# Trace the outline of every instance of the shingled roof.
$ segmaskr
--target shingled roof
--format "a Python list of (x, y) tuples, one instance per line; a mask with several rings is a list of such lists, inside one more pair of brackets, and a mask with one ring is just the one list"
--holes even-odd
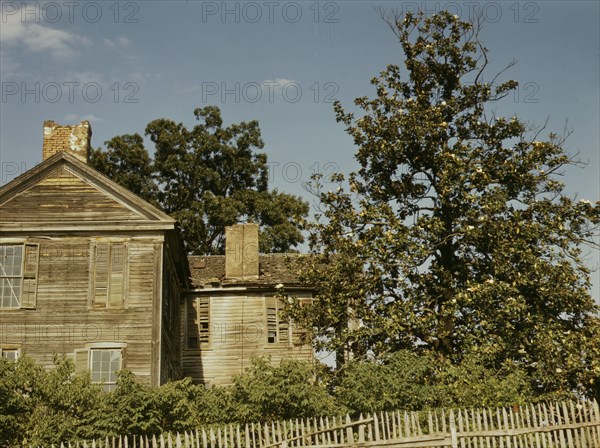
[(247, 285), (250, 286), (274, 286), (281, 284), (288, 286), (301, 286), (297, 268), (299, 257), (304, 256), (300, 254), (261, 254), (259, 257), (259, 277), (256, 279), (229, 279), (225, 278), (225, 256), (189, 256), (188, 258), (191, 274), (192, 285), (196, 288), (239, 286)]

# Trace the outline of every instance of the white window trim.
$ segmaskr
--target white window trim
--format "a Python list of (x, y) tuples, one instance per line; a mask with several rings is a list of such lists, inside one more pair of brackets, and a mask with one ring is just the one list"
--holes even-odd
[[(99, 351), (106, 350), (119, 350), (120, 352), (119, 366), (117, 371), (123, 370), (124, 353), (127, 343), (120, 343), (102, 342), (97, 343), (92, 343), (85, 345), (88, 352), (88, 366), (89, 374), (93, 376), (92, 361), (92, 351), (95, 350)], [(116, 385), (116, 381), (114, 382), (109, 382), (103, 381), (99, 382), (91, 380), (93, 384), (98, 384), (103, 386), (108, 385)]]
[(0, 357), (1, 357), (5, 359), (8, 359), (4, 357), (4, 352), (9, 352), (7, 351), (14, 352), (12, 351), (16, 352), (16, 358), (13, 360), (11, 361), (15, 361), (19, 359), (21, 355), (21, 351), (19, 348), (3, 347), (4, 348), (0, 348)]

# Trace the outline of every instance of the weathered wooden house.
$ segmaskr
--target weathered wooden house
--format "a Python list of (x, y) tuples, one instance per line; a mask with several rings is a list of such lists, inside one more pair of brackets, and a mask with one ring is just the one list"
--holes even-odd
[(301, 296), (311, 297), (309, 291), (294, 284), (283, 264), (283, 255), (258, 256), (256, 225), (236, 226), (228, 230), (228, 255), (224, 257), (190, 257), (191, 271), (178, 234), (175, 220), (88, 166), (91, 132), (88, 121), (74, 126), (60, 126), (53, 122), (44, 122), (43, 162), (0, 188), (0, 355), (13, 360), (23, 352), (45, 366), (52, 366), (54, 354), (72, 357), (78, 370), (90, 370), (94, 381), (104, 383), (107, 390), (115, 386), (116, 371), (125, 367), (146, 383), (156, 385), (188, 375), (200, 383), (227, 383), (248, 364), (252, 355), (272, 353), (274, 361), (284, 356), (312, 359), (310, 346), (299, 339), (302, 332), (280, 317), (280, 305), (273, 297), (279, 283), (298, 289)]
[(260, 255), (258, 249), (258, 224), (245, 224), (226, 228), (226, 256), (189, 256), (193, 289), (187, 293), (185, 319), (186, 324), (182, 338), (184, 342), (182, 361), (184, 375), (192, 377), (193, 381), (214, 384), (227, 384), (234, 375), (242, 373), (250, 364), (253, 357), (268, 354), (274, 363), (284, 358), (313, 360), (313, 351), (305, 332), (284, 315), (282, 299), (277, 297), (278, 290), (285, 285), (285, 293), (290, 294), (302, 301), (311, 299), (311, 291), (301, 284), (293, 268), (297, 254), (270, 254)]

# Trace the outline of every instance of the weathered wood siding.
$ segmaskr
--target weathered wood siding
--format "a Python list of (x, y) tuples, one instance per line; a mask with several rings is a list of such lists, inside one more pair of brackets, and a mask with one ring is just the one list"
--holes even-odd
[[(264, 355), (270, 355), (273, 362), (278, 364), (284, 357), (311, 361), (315, 358), (310, 344), (300, 344), (299, 337), (302, 332), (293, 326), (290, 330), (290, 337), (282, 337), (275, 343), (268, 343), (266, 301), (273, 297), (273, 292), (236, 291), (195, 294), (187, 297), (186, 304), (182, 310), (182, 327), (183, 372), (185, 376), (190, 376), (196, 383), (221, 384), (230, 384), (233, 376), (242, 373), (250, 364), (253, 357)], [(194, 337), (193, 330), (198, 327), (197, 309), (194, 305), (199, 297), (208, 297), (209, 342), (199, 342), (197, 348), (190, 348), (189, 337)], [(307, 292), (306, 297), (310, 297)]]
[[(23, 245), (30, 259), (39, 258), (34, 270), (26, 260), (23, 267), (29, 277), (22, 280), (25, 290), (21, 294), (21, 309), (0, 308), (0, 347), (17, 349), (45, 366), (52, 367), (54, 354), (65, 355), (75, 358), (77, 368), (85, 367), (89, 361), (86, 348), (108, 348), (112, 344), (122, 352), (121, 366), (130, 370), (145, 383), (157, 385), (177, 374), (178, 351), (161, 349), (161, 341), (166, 338), (170, 347), (179, 335), (168, 326), (161, 328), (161, 307), (172, 307), (177, 315), (177, 287), (163, 299), (162, 275), (165, 264), (164, 241), (172, 236), (174, 220), (71, 157), (57, 155), (22, 176), (21, 183), (15, 182), (4, 187), (0, 196), (0, 244)], [(163, 359), (176, 367), (163, 373), (160, 366)]]
[[(157, 279), (155, 275), (157, 259), (154, 252), (162, 246), (163, 235), (143, 237), (121, 236), (54, 236), (49, 237), (2, 238), (2, 244), (33, 243), (39, 245), (39, 258), (35, 309), (1, 309), (0, 346), (17, 348), (43, 365), (52, 366), (54, 354), (65, 354), (71, 358), (76, 350), (85, 348), (96, 343), (127, 343), (123, 356), (123, 367), (131, 370), (146, 383), (157, 384), (157, 371), (153, 372), (153, 365), (158, 365), (157, 360), (153, 360), (153, 312), (159, 299)], [(127, 248), (125, 261), (127, 273), (124, 286), (126, 292), (123, 304), (119, 306), (100, 308), (93, 306), (93, 248), (96, 243), (123, 243)]]
[[(182, 378), (183, 374), (181, 366), (180, 318), (181, 313), (180, 304), (183, 294), (183, 292), (177, 279), (177, 272), (170, 249), (166, 250), (163, 256), (162, 283), (162, 302), (161, 325), (161, 383)], [(171, 248), (167, 245), (165, 247), (169, 249)]]
[(127, 221), (144, 219), (141, 216), (76, 175), (65, 166), (59, 166), (30, 188), (22, 192), (1, 206), (0, 223), (19, 222), (27, 223), (52, 221), (56, 222), (91, 221)]

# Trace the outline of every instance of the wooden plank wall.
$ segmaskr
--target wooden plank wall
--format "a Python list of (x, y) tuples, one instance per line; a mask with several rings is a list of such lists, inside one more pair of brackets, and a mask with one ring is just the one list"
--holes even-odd
[[(0, 331), (0, 342), (2, 346), (18, 348), (41, 364), (52, 367), (54, 353), (72, 356), (76, 349), (83, 349), (89, 344), (103, 342), (122, 342), (127, 343), (123, 365), (148, 384), (151, 377), (151, 349), (154, 299), (156, 295), (155, 260), (155, 247), (162, 245), (162, 234), (144, 237), (135, 237), (131, 235), (115, 235), (110, 237), (80, 236), (56, 236), (32, 237), (25, 240), (3, 238), (3, 243), (14, 243), (18, 241), (39, 244), (40, 250), (37, 290), (37, 301), (35, 309), (1, 310)], [(127, 243), (129, 249), (127, 294), (124, 307), (93, 309), (90, 303), (90, 262), (92, 241), (101, 242), (110, 241)]]
[[(190, 376), (194, 382), (212, 384), (230, 384), (234, 375), (238, 375), (251, 365), (251, 358), (262, 355), (270, 355), (273, 362), (278, 363), (285, 358), (292, 358), (313, 361), (314, 355), (311, 345), (294, 345), (290, 342), (267, 343), (266, 314), (265, 299), (273, 293), (242, 291), (241, 292), (219, 293), (210, 294), (210, 316), (209, 320), (210, 332), (210, 342), (201, 344), (197, 349), (188, 349), (185, 325), (182, 325), (182, 333), (183, 353), (182, 360), (184, 376)], [(188, 303), (183, 308), (182, 324), (190, 321), (188, 314), (190, 310), (189, 301), (193, 301), (197, 295), (187, 296)]]

